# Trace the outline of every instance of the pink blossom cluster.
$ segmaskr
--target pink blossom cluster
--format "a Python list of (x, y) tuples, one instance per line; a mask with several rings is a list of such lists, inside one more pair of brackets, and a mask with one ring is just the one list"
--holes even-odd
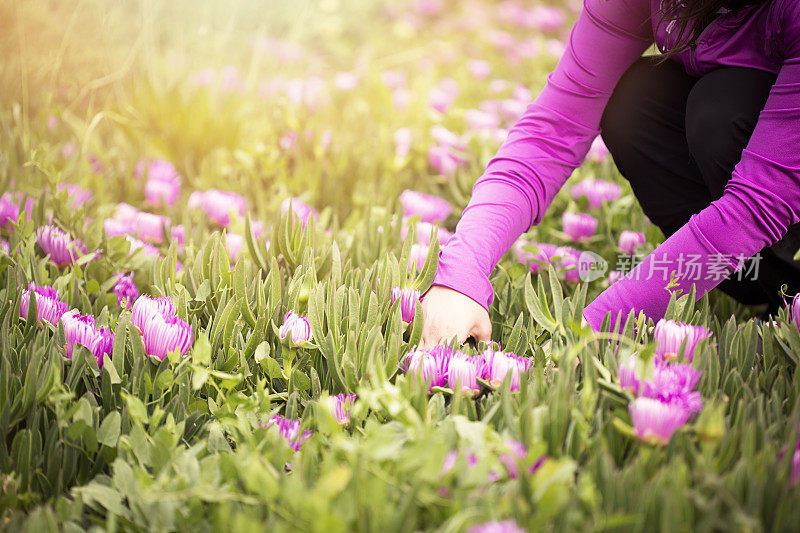
[(300, 220), (304, 229), (309, 219), (316, 220), (320, 214), (311, 206), (299, 198), (293, 197), (291, 198), (287, 198), (282, 201), (280, 207), (282, 212), (285, 213), (291, 212), (300, 219)]
[[(693, 326), (662, 319), (655, 328), (656, 356), (650, 364), (651, 370), (646, 380), (637, 355), (632, 355), (620, 362), (618, 373), (620, 386), (638, 396), (629, 406), (629, 411), (637, 436), (642, 440), (663, 445), (668, 443), (673, 433), (694, 415), (702, 410), (703, 402), (700, 393), (694, 389), (702, 373), (694, 368), (691, 363), (698, 342), (710, 336), (710, 331), (701, 326)], [(682, 362), (677, 361), (678, 348), (685, 345)]]
[(104, 221), (104, 229), (108, 237), (129, 235), (148, 242), (158, 244), (163, 242), (165, 232), (173, 234), (171, 221), (168, 217), (142, 211), (126, 203), (121, 203), (116, 206), (114, 215)]
[(46, 322), (54, 326), (61, 324), (64, 330), (66, 342), (65, 351), (65, 356), (71, 359), (76, 343), (86, 347), (95, 357), (99, 367), (103, 366), (104, 357), (111, 354), (115, 335), (107, 328), (103, 327), (97, 328), (93, 315), (82, 315), (75, 309), (70, 310), (68, 304), (60, 300), (59, 292), (51, 286), (38, 286), (32, 281), (21, 295), (19, 316), (27, 320), (30, 308), (30, 301), (32, 293), (36, 304), (37, 321)]
[(177, 316), (174, 303), (169, 297), (151, 298), (145, 295), (141, 295), (132, 306), (132, 323), (141, 334), (145, 352), (149, 355), (162, 360), (169, 354), (178, 351), (181, 356), (185, 355), (194, 342), (194, 337), (191, 325)]
[(83, 206), (92, 196), (91, 192), (83, 188), (76, 184), (68, 183), (63, 183), (58, 186), (58, 192), (66, 191), (68, 200), (70, 206), (77, 209)]
[(598, 220), (589, 214), (581, 213), (564, 212), (562, 216), (563, 232), (571, 239), (580, 242), (588, 242), (597, 230)]
[(140, 294), (138, 288), (133, 280), (133, 273), (126, 275), (119, 273), (117, 276), (117, 280), (112, 289), (112, 291), (117, 297), (119, 306), (124, 309), (130, 309)]
[(500, 386), (510, 374), (511, 392), (519, 391), (521, 374), (529, 370), (532, 364), (530, 360), (510, 353), (488, 349), (478, 356), (471, 356), (443, 345), (438, 345), (428, 350), (415, 349), (407, 355), (404, 361), (405, 366), (404, 370), (411, 376), (428, 384), (430, 391), (435, 387), (448, 387), (469, 396), (475, 396), (482, 391), (478, 379), (483, 379), (494, 387)]

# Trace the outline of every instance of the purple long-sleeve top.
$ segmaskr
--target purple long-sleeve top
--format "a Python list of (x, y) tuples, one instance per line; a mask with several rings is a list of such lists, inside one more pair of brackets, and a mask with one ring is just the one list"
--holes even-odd
[[(777, 74), (777, 80), (722, 197), (694, 216), (625, 276), (603, 292), (584, 311), (584, 317), (594, 330), (599, 330), (605, 316), (611, 313), (612, 325), (621, 312), (623, 322), (630, 310), (641, 311), (655, 320), (664, 316), (670, 297), (665, 285), (673, 272), (679, 289), (687, 292), (694, 283), (698, 299), (726, 277), (701, 275), (683, 265), (687, 257), (717, 265), (726, 275), (740, 266), (740, 257), (748, 258), (781, 238), (789, 226), (800, 221), (800, 3), (796, 0), (774, 0), (718, 16), (702, 33), (695, 47), (674, 56), (691, 76), (700, 76), (722, 66), (749, 67)], [(487, 309), (494, 297), (489, 274), (518, 237), (540, 221), (548, 205), (574, 169), (580, 165), (599, 130), (600, 118), (612, 91), (622, 74), (654, 42), (663, 50), (675, 41), (666, 23), (659, 24), (660, 0), (584, 0), (583, 8), (571, 32), (567, 49), (539, 95), (517, 122), (473, 188), (472, 197), (459, 222), (455, 234), (443, 248), (434, 284), (449, 287), (470, 297)]]

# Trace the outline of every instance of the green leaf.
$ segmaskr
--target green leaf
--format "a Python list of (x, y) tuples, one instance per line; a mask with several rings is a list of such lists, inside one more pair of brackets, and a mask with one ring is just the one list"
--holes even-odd
[(116, 447), (120, 435), (121, 421), (121, 414), (117, 411), (112, 411), (104, 419), (97, 433), (97, 439), (99, 443), (111, 447)]

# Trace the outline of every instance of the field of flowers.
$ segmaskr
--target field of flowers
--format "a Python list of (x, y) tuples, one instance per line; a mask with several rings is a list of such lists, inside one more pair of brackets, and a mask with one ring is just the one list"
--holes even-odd
[[(675, 292), (665, 321), (630, 321), (622, 337), (594, 333), (580, 322), (584, 305), (664, 237), (644, 215), (598, 139), (539, 225), (521, 238), (493, 273), (492, 342), (419, 349), (423, 319), (419, 299), (433, 283), (438, 257), (488, 160), (541, 87), (564, 47), (578, 3), (470, 0), (239, 2), (82, 2), (75, 6), (33, 0), (0, 6), (5, 66), (0, 69), (0, 426), (0, 529), (12, 531), (439, 531), (448, 532), (797, 530), (800, 505), (800, 302), (769, 322), (720, 293), (695, 299)], [(575, 266), (581, 251), (591, 251), (610, 264), (605, 275), (588, 281)]]

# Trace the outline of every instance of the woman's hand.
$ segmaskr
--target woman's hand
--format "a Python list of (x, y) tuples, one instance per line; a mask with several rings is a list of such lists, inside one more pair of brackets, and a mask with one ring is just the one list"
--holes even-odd
[(477, 341), (491, 342), (491, 322), (487, 311), (471, 298), (455, 290), (442, 286), (434, 285), (424, 296), (421, 302), (423, 313), (423, 328), (420, 349), (429, 349), (438, 344), (448, 342), (453, 336), (457, 337), (459, 344), (464, 343), (468, 337), (473, 337)]

